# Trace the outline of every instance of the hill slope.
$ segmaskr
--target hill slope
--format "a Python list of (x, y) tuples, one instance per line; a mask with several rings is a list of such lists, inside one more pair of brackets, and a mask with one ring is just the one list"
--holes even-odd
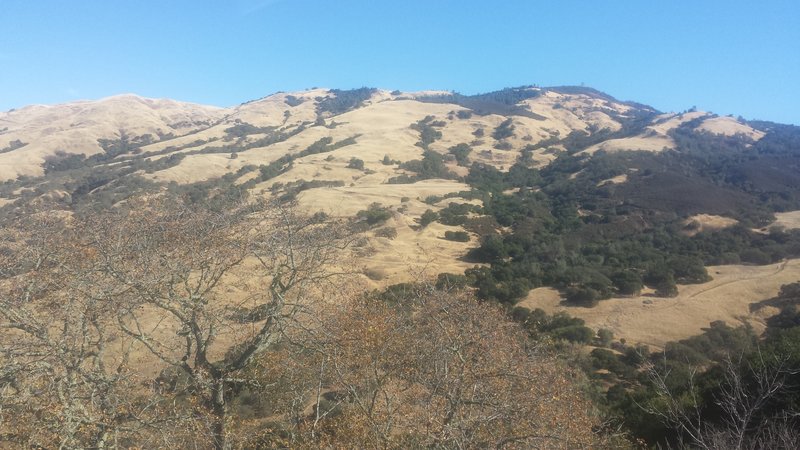
[[(0, 212), (11, 216), (34, 204), (78, 212), (120, 204), (133, 195), (159, 193), (218, 208), (230, 202), (259, 198), (294, 200), (308, 213), (322, 212), (338, 217), (380, 217), (366, 229), (361, 262), (369, 283), (379, 287), (445, 272), (461, 274), (487, 298), (516, 303), (533, 287), (555, 287), (568, 302), (593, 302), (627, 292), (620, 278), (669, 296), (677, 284), (708, 282), (704, 265), (746, 262), (764, 264), (800, 255), (795, 235), (768, 235), (750, 230), (768, 227), (776, 212), (800, 210), (797, 128), (767, 123), (753, 123), (703, 112), (662, 113), (644, 105), (620, 101), (595, 90), (577, 87), (523, 87), (470, 96), (446, 92), (407, 93), (365, 88), (349, 90), (319, 89), (272, 95), (227, 109), (125, 95), (90, 102), (28, 107), (0, 114)], [(683, 274), (686, 264), (698, 271)]]
[(35, 176), (43, 174), (42, 165), (45, 159), (60, 151), (69, 154), (93, 155), (105, 151), (98, 140), (105, 139), (118, 139), (123, 136), (139, 138), (135, 143), (141, 143), (189, 134), (220, 120), (226, 112), (221, 108), (193, 104), (164, 99), (149, 99), (131, 95), (120, 95), (95, 101), (84, 101), (51, 106), (34, 105), (0, 114), (0, 150), (0, 180), (13, 179), (20, 175)]

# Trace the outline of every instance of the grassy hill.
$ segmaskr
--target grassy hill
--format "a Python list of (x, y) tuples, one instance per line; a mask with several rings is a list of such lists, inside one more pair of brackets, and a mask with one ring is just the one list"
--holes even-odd
[[(66, 219), (66, 228), (92, 230), (98, 217), (141, 213), (143, 203), (174, 204), (234, 223), (276, 209), (287, 207), (309, 217), (311, 230), (326, 219), (349, 224), (348, 261), (336, 267), (352, 276), (347, 292), (374, 292), (383, 303), (402, 306), (422, 282), (440, 289), (463, 289), (512, 313), (532, 337), (553, 339), (557, 349), (575, 342), (591, 352), (583, 368), (609, 398), (600, 403), (632, 423), (642, 418), (632, 412), (631, 395), (655, 396), (652, 385), (637, 377), (634, 365), (651, 360), (648, 352), (693, 346), (714, 322), (713, 333), (772, 337), (779, 317), (782, 328), (796, 316), (793, 306), (766, 300), (790, 298), (785, 287), (800, 279), (800, 226), (800, 128), (720, 116), (698, 110), (667, 114), (637, 103), (619, 101), (592, 88), (527, 86), (468, 96), (450, 92), (408, 93), (367, 88), (347, 90), (321, 89), (275, 94), (231, 108), (218, 108), (125, 95), (92, 102), (28, 107), (0, 115), (0, 218), (9, 230), (47, 215)], [(249, 256), (231, 264), (237, 268), (219, 280), (227, 292), (217, 294), (229, 307), (265, 282), (251, 271), (267, 260)], [(15, 261), (22, 237), (8, 238), (2, 254)], [(719, 358), (701, 349), (698, 364), (722, 364)], [(664, 438), (663, 429), (640, 433), (652, 442)], [(106, 251), (90, 240), (83, 243), (96, 257)], [(238, 316), (220, 315), (265, 318), (264, 312), (237, 310)], [(187, 281), (208, 267), (201, 265), (186, 272)], [(260, 229), (255, 221), (242, 237)], [(145, 324), (158, 317), (141, 313)]]

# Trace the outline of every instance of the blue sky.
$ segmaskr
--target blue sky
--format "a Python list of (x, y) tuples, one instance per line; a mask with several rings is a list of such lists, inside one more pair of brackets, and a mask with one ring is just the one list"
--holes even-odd
[(624, 100), (635, 100), (668, 112), (696, 107), (722, 114), (800, 124), (800, 1), (635, 0), (393, 0), (169, 0), (0, 0), (0, 111), (35, 103), (55, 103), (129, 92), (228, 107), (278, 91), (300, 90), (314, 86), (344, 88), (367, 86), (402, 90), (447, 89), (469, 94), (525, 84), (552, 85), (585, 84)]

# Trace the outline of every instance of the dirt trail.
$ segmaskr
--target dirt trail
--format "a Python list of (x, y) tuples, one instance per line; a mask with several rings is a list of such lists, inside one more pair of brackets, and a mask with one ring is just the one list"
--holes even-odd
[(779, 274), (785, 270), (789, 262), (788, 260), (779, 264), (777, 269), (774, 273), (765, 275), (760, 275), (746, 278), (742, 278), (734, 280), (727, 281), (719, 284), (697, 292), (689, 296), (690, 299), (696, 298), (698, 296), (725, 286), (741, 282), (767, 277), (774, 276)]

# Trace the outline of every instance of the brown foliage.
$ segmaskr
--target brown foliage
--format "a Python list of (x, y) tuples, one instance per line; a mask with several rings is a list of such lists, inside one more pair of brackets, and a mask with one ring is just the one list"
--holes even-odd
[[(522, 330), (494, 306), (479, 303), (469, 294), (429, 290), (399, 306), (391, 306), (379, 300), (356, 300), (330, 313), (314, 332), (314, 339), (305, 341), (305, 353), (291, 359), (294, 363), (307, 368), (319, 383), (306, 383), (306, 405), (301, 414), (286, 422), (297, 424), (284, 430), (282, 444), (295, 447), (368, 448), (410, 448), (429, 447), (452, 448), (575, 448), (591, 446), (600, 442), (591, 429), (596, 423), (590, 412), (591, 406), (578, 389), (575, 373), (545, 351), (530, 344)], [(276, 434), (269, 432), (254, 439), (265, 447), (275, 445)]]
[[(93, 217), (61, 220), (49, 215), (30, 216), (0, 230), (0, 359), (0, 440), (18, 445), (75, 448), (131, 447), (258, 448), (290, 447), (371, 448), (445, 447), (572, 448), (596, 444), (590, 406), (577, 388), (577, 375), (544, 349), (531, 344), (525, 333), (494, 306), (478, 303), (470, 294), (421, 288), (398, 304), (347, 293), (337, 279), (341, 252), (351, 237), (343, 224), (298, 215), (290, 208), (248, 206), (222, 213), (189, 209), (152, 200)], [(337, 303), (324, 300), (331, 293), (351, 299)]]

